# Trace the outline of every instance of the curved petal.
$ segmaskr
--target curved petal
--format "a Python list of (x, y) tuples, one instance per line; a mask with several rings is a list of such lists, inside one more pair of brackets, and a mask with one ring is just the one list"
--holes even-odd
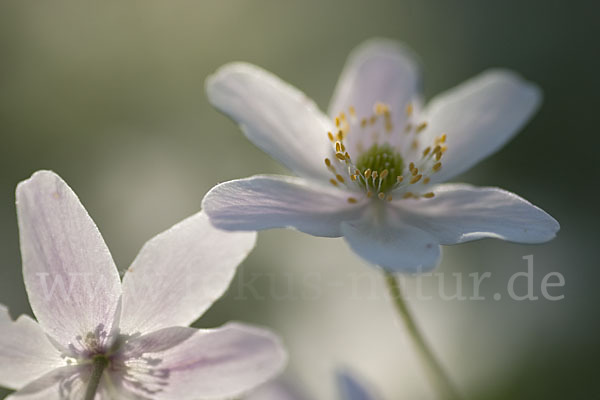
[(66, 348), (76, 337), (95, 332), (112, 332), (121, 292), (119, 275), (109, 251), (96, 226), (70, 187), (55, 173), (48, 171), (38, 171), (29, 179), (19, 184), (16, 192), (17, 206), (24, 279), (30, 303), (37, 320), (46, 333)]
[[(80, 400), (84, 397), (86, 386), (82, 375), (89, 375), (89, 371), (79, 366), (74, 365), (72, 366), (65, 366), (54, 370), (33, 381), (23, 388), (7, 397), (6, 400)], [(109, 400), (104, 398), (101, 400)]]
[(411, 51), (395, 41), (386, 39), (371, 39), (358, 46), (350, 55), (339, 79), (329, 106), (329, 116), (335, 116), (342, 112), (347, 112), (350, 106), (354, 107), (359, 117), (367, 117), (372, 114), (375, 103), (381, 102), (389, 105), (395, 123), (403, 127), (406, 116), (405, 112), (407, 104), (419, 96), (421, 83), (420, 78), (420, 69), (415, 56)]
[(237, 267), (255, 246), (255, 232), (224, 232), (213, 227), (205, 213), (200, 212), (158, 235), (146, 243), (126, 273), (123, 280), (123, 304), (120, 327), (122, 333), (129, 334), (138, 332), (144, 333), (171, 326), (187, 326), (200, 317), (227, 289), (235, 273)]
[(402, 218), (411, 224), (417, 226), (433, 235), (443, 244), (455, 244), (483, 238), (494, 238), (523, 243), (540, 243), (553, 239), (560, 228), (558, 222), (544, 211), (515, 194), (496, 188), (485, 187), (481, 188), (463, 184), (447, 184), (434, 187), (435, 197), (431, 199), (415, 201), (399, 201), (394, 203), (402, 210)]
[(120, 390), (142, 395), (152, 392), (153, 398), (166, 400), (185, 399), (220, 399), (236, 397), (262, 384), (280, 372), (285, 364), (287, 357), (278, 338), (268, 331), (235, 323), (231, 323), (217, 329), (203, 330), (177, 327), (164, 329), (129, 341), (127, 350), (123, 354), (129, 375), (119, 381), (119, 377), (115, 375), (114, 382), (119, 382)]
[(41, 376), (56, 368), (66, 365), (59, 352), (50, 342), (37, 322), (25, 315), (21, 315), (16, 321), (12, 320), (5, 305), (0, 305), (0, 386), (15, 389), (19, 389), (36, 378)]
[(468, 169), (503, 146), (508, 140), (520, 130), (536, 111), (541, 101), (542, 95), (540, 89), (533, 84), (524, 80), (512, 72), (504, 70), (492, 70), (483, 73), (444, 93), (435, 97), (427, 107), (425, 113), (429, 126), (423, 133), (425, 135), (423, 143), (432, 143), (434, 138), (447, 133), (447, 150), (442, 159), (442, 170), (432, 176), (432, 181), (443, 182)]
[(226, 182), (212, 188), (204, 198), (202, 206), (216, 227), (229, 230), (258, 230), (290, 227), (315, 236), (332, 237), (341, 237), (340, 224), (343, 220), (354, 219), (364, 203), (349, 203), (348, 199), (351, 195), (344, 191), (317, 185), (312, 185), (307, 181), (300, 178), (281, 176), (255, 176), (248, 178)]
[(379, 266), (391, 272), (418, 273), (429, 271), (437, 266), (441, 257), (441, 252), (439, 243), (435, 237), (429, 233), (416, 227), (402, 223), (391, 206), (384, 209), (374, 209), (364, 214), (362, 218), (349, 222), (343, 222), (341, 228), (344, 238), (355, 252), (369, 263)]
[(243, 63), (232, 63), (222, 67), (206, 80), (206, 90), (208, 98), (213, 105), (236, 121), (250, 141), (294, 172), (299, 175), (327, 179), (328, 172), (323, 163), (324, 159), (329, 156), (331, 146), (327, 137), (327, 132), (332, 130), (332, 123), (305, 94), (266, 71), (254, 65)]
[(371, 394), (364, 385), (357, 380), (353, 375), (345, 371), (341, 371), (336, 374), (338, 388), (341, 394), (340, 398), (343, 400), (374, 400), (377, 398)]

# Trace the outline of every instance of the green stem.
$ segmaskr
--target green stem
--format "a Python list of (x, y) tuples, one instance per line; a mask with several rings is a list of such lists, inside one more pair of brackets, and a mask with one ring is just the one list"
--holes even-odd
[(459, 394), (442, 367), (427, 344), (416, 323), (403, 298), (398, 280), (393, 273), (386, 272), (385, 275), (388, 288), (394, 302), (395, 306), (419, 352), (428, 369), (428, 372), (431, 378), (435, 383), (441, 397), (445, 399), (460, 400)]
[(108, 359), (103, 356), (96, 356), (93, 360), (93, 367), (88, 386), (85, 395), (84, 400), (93, 400), (95, 396), (104, 370), (108, 365)]

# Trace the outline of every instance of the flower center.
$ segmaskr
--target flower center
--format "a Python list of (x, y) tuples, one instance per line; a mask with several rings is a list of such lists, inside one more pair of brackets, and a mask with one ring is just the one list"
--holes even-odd
[[(359, 119), (354, 108), (350, 106), (348, 115), (342, 111), (335, 119), (336, 132), (327, 132), (327, 136), (333, 145), (333, 157), (324, 159), (327, 168), (333, 175), (329, 182), (335, 186), (343, 185), (354, 192), (358, 188), (369, 198), (374, 197), (380, 200), (392, 201), (392, 191), (395, 196), (399, 195), (403, 198), (426, 199), (434, 197), (434, 193), (428, 190), (432, 175), (441, 169), (441, 159), (446, 150), (446, 133), (432, 139), (432, 143), (426, 147), (421, 145), (423, 132), (428, 126), (427, 122), (418, 119), (411, 104), (407, 105), (405, 123), (395, 126), (389, 105), (378, 102), (373, 106), (373, 114)], [(356, 197), (349, 197), (347, 202), (354, 203), (359, 202)]]
[(372, 185), (376, 192), (381, 192), (386, 193), (395, 187), (397, 181), (397, 176), (402, 174), (404, 167), (403, 159), (400, 153), (395, 151), (388, 143), (382, 144), (374, 144), (366, 151), (359, 156), (355, 164), (357, 169), (364, 174), (357, 181), (362, 187), (368, 191)]

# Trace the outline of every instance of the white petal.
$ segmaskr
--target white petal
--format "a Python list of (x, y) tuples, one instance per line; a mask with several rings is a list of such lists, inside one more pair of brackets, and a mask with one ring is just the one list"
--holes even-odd
[(305, 94), (259, 67), (243, 63), (232, 63), (220, 68), (216, 73), (208, 78), (206, 84), (207, 95), (211, 103), (238, 123), (245, 134), (254, 144), (272, 156), (298, 175), (316, 177), (326, 179), (328, 172), (323, 163), (324, 158), (328, 156), (331, 146), (326, 133), (332, 130), (332, 123)]
[[(342, 231), (345, 239), (353, 250), (360, 256), (371, 264), (377, 265), (389, 271), (409, 273), (425, 272), (436, 267), (441, 257), (441, 253), (439, 243), (436, 238), (429, 233), (416, 227), (405, 224), (400, 221), (395, 211), (390, 207), (384, 210), (371, 210), (375, 212), (368, 212), (360, 219), (354, 221), (342, 223)], [(386, 211), (382, 214), (377, 215), (381, 211)]]
[(376, 102), (381, 102), (389, 105), (396, 124), (402, 127), (406, 116), (405, 112), (407, 104), (418, 97), (420, 89), (420, 78), (419, 67), (415, 57), (412, 52), (393, 40), (379, 39), (372, 39), (360, 45), (350, 54), (339, 80), (330, 103), (329, 114), (335, 116), (342, 112), (347, 112), (350, 106), (354, 107), (359, 118), (370, 116), (373, 112), (373, 108)]
[[(130, 357), (126, 364), (130, 366), (128, 379), (120, 382), (123, 389), (133, 393), (144, 394), (146, 390), (157, 391), (153, 398), (160, 399), (222, 399), (236, 397), (262, 384), (280, 372), (284, 366), (287, 358), (279, 339), (268, 331), (232, 323), (220, 328), (208, 330), (197, 330), (190, 328), (167, 328), (129, 341), (123, 357)], [(141, 365), (139, 369), (135, 369), (135, 365)], [(146, 364), (148, 359), (152, 364)]]
[(81, 375), (84, 370), (78, 366), (67, 366), (55, 369), (41, 377), (36, 379), (20, 390), (7, 397), (5, 400), (78, 400), (83, 399), (86, 389), (86, 385)]
[(374, 400), (377, 398), (368, 391), (366, 387), (361, 383), (352, 375), (347, 372), (343, 371), (336, 374), (338, 386), (339, 390), (341, 394), (340, 398), (343, 400)]
[(123, 305), (120, 327), (122, 333), (130, 334), (138, 332), (145, 333), (169, 326), (187, 326), (197, 319), (224, 293), (235, 273), (237, 267), (254, 247), (256, 234), (252, 232), (224, 232), (213, 227), (205, 214), (201, 212), (181, 222), (147, 242), (126, 273), (123, 280)]
[(426, 146), (433, 142), (434, 138), (446, 132), (448, 148), (442, 159), (442, 169), (432, 176), (432, 182), (443, 182), (464, 171), (500, 148), (525, 125), (537, 109), (541, 101), (541, 92), (537, 86), (522, 79), (510, 71), (492, 70), (483, 73), (444, 93), (435, 97), (427, 107), (425, 116), (429, 124), (423, 135), (422, 143)]
[(338, 189), (313, 184), (300, 178), (280, 176), (255, 176), (248, 178), (226, 182), (214, 187), (204, 198), (202, 207), (209, 216), (216, 227), (229, 230), (258, 230), (290, 227), (315, 236), (332, 237), (341, 237), (340, 224), (343, 220), (354, 219), (364, 204), (360, 202), (350, 204), (347, 199), (353, 195)]
[(394, 203), (403, 210), (402, 217), (405, 221), (431, 233), (443, 244), (455, 244), (488, 237), (523, 243), (540, 243), (553, 239), (559, 229), (559, 223), (544, 211), (515, 194), (496, 188), (480, 188), (462, 184), (447, 184), (434, 187), (435, 197), (431, 199), (407, 202), (401, 201)]
[(22, 314), (15, 322), (11, 318), (5, 305), (0, 305), (0, 386), (15, 389), (19, 389), (36, 378), (41, 376), (56, 368), (65, 365), (60, 353), (50, 342), (40, 326), (32, 318)]
[(100, 330), (108, 333), (112, 331), (120, 295), (120, 279), (112, 258), (97, 228), (75, 194), (59, 176), (50, 171), (41, 171), (34, 174), (30, 179), (20, 183), (17, 188), (17, 210), (19, 225), (24, 279), (31, 307), (42, 328), (59, 343), (66, 346), (80, 336)]

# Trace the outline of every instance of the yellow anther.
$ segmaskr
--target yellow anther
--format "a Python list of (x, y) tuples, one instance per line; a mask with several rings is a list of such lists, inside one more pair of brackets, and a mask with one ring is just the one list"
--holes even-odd
[(360, 123), (362, 128), (366, 127), (366, 126), (368, 122), (366, 118), (362, 118)]
[(343, 140), (344, 136), (343, 130), (339, 130), (336, 135), (338, 140)]
[(426, 123), (428, 122), (423, 122), (418, 125), (417, 126), (415, 130), (417, 134), (418, 133), (419, 133), (426, 129), (428, 124)]
[(344, 155), (344, 154), (338, 152), (338, 153), (335, 154), (336, 158), (337, 158), (342, 161), (346, 161), (346, 159)]
[(352, 181), (356, 181), (357, 177), (357, 175), (351, 175), (351, 179)]
[(404, 194), (403, 197), (405, 199), (416, 197), (412, 192), (408, 192)]
[(380, 177), (380, 179), (384, 179), (388, 176), (389, 172), (387, 169), (385, 169), (381, 172)]
[(351, 157), (350, 156), (348, 152), (345, 152), (344, 157), (345, 155), (345, 159), (349, 161)]
[(389, 202), (391, 202), (393, 198), (392, 195), (393, 194), (390, 194), (388, 195), (386, 200)]
[(335, 139), (332, 133), (330, 132), (328, 132), (328, 136), (330, 141), (333, 142), (334, 142)]
[(447, 151), (448, 147), (449, 146), (446, 145), (442, 146), (441, 151), (443, 153), (445, 153)]
[(346, 120), (346, 116), (344, 112), (341, 112), (340, 114), (340, 118), (342, 121)]
[(436, 171), (440, 170), (441, 166), (442, 166), (441, 162), (437, 162), (432, 168), (435, 172)]
[(341, 144), (340, 142), (336, 142), (335, 145), (336, 152), (340, 152), (341, 150)]
[(413, 141), (411, 145), (412, 149), (417, 149), (419, 145), (419, 143), (417, 139), (413, 140)]
[(335, 119), (335, 123), (338, 128), (340, 125), (340, 121), (339, 117), (336, 117)]
[(373, 195), (374, 194), (370, 191), (368, 191), (366, 195), (367, 195), (367, 198), (371, 198)]
[(436, 161), (438, 161), (442, 158), (442, 154), (443, 154), (441, 150), (439, 153), (438, 151), (435, 155)]
[(430, 178), (429, 177), (425, 177), (423, 180), (423, 184), (428, 184), (430, 182)]
[(423, 157), (427, 156), (431, 150), (431, 148), (429, 145), (423, 152)]
[(385, 193), (381, 192), (378, 194), (378, 198), (381, 200), (384, 200), (385, 196)]
[(372, 174), (371, 173), (373, 179), (377, 179), (378, 173), (378, 171), (373, 171)]
[(365, 178), (369, 178), (371, 174), (371, 169), (367, 169), (366, 171), (365, 169), (364, 176)]
[(338, 182), (334, 179), (330, 179), (330, 183), (335, 186), (339, 185), (338, 184)]
[(397, 176), (397, 183), (401, 183), (404, 179), (405, 178), (401, 175), (399, 176)]
[(419, 169), (415, 167), (411, 172), (413, 176), (415, 176), (419, 173)]
[(349, 110), (350, 115), (355, 116), (356, 116), (356, 112), (354, 107), (352, 105), (351, 107), (350, 105)]
[(413, 113), (413, 107), (412, 103), (409, 103), (406, 107), (406, 115), (410, 117)]
[(353, 203), (351, 204), (357, 203), (357, 199), (352, 197), (350, 197), (347, 199), (348, 203)]
[(409, 165), (409, 171), (413, 172), (412, 171), (415, 167), (414, 162), (410, 162)]
[(436, 195), (432, 192), (427, 192), (429, 193), (424, 194), (423, 197), (428, 198), (432, 198)]
[(342, 143), (341, 144), (341, 151), (344, 152), (346, 151), (345, 145)]
[(324, 161), (327, 167), (331, 167), (331, 160), (329, 158), (325, 158), (325, 160)]
[(344, 179), (343, 176), (342, 176), (338, 174), (336, 174), (336, 178), (339, 182), (344, 183)]
[(447, 134), (445, 132), (440, 138), (440, 142), (443, 143), (445, 143), (447, 138)]
[(434, 154), (441, 152), (441, 147), (440, 145), (436, 145), (433, 151)]
[(415, 176), (410, 180), (410, 184), (414, 184), (418, 182), (422, 177), (422, 174), (420, 174)]
[(375, 124), (375, 123), (377, 119), (378, 118), (374, 115), (372, 116), (371, 116), (369, 121), (371, 125)]

